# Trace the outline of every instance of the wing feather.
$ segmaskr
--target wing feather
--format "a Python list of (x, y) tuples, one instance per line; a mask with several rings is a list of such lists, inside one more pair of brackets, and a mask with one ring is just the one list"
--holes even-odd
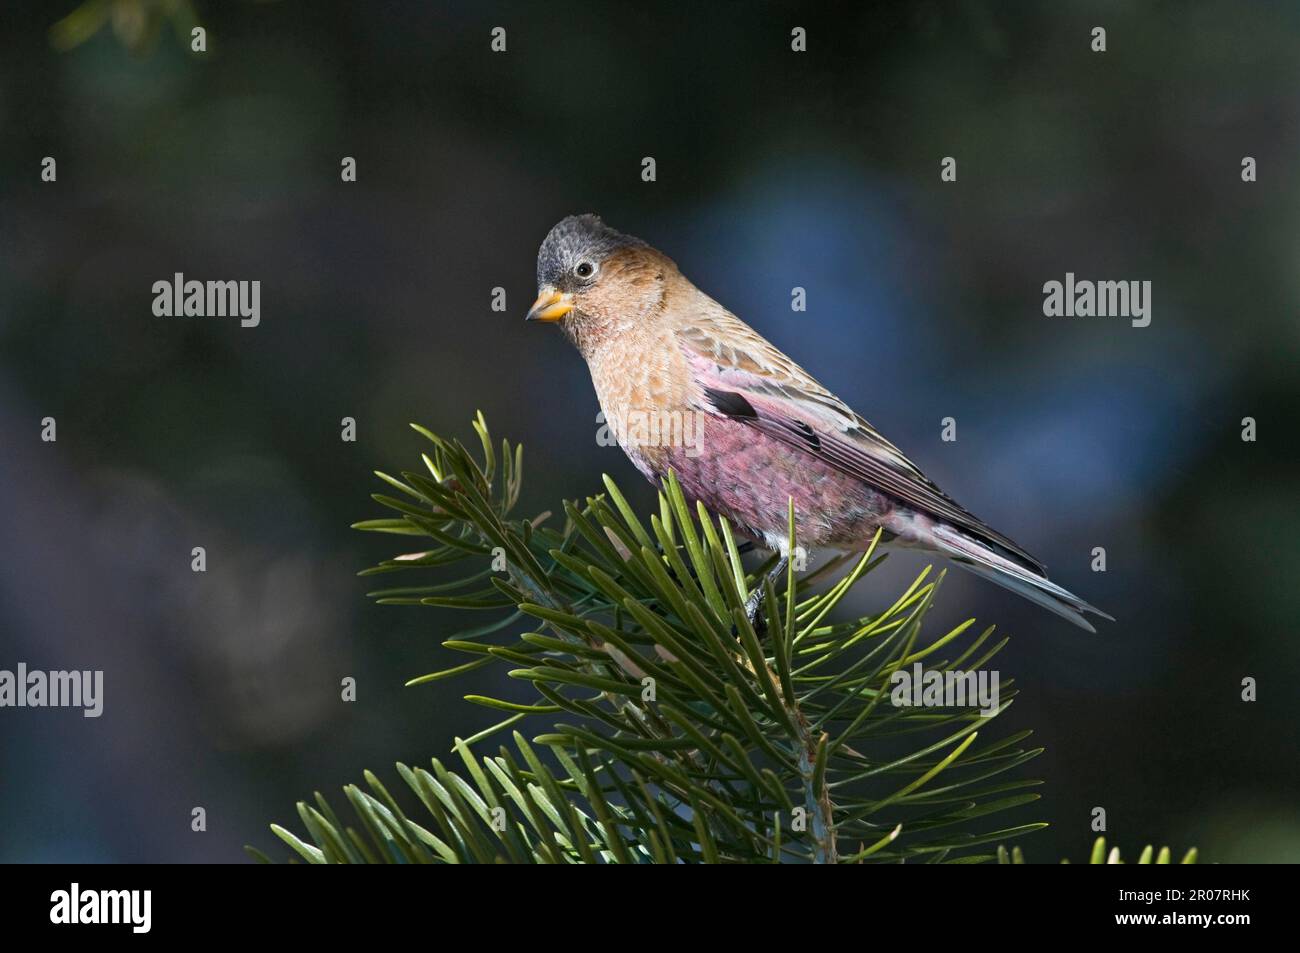
[(1014, 541), (988, 526), (948, 496), (875, 428), (744, 323), (726, 312), (708, 315), (677, 334), (699, 387), (699, 409), (740, 421), (882, 491), (908, 507), (941, 520), (999, 549), (1039, 574), (1046, 573), (1042, 564)]

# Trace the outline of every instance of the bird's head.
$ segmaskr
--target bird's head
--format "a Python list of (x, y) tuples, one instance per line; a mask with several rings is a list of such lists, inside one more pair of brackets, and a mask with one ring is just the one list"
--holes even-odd
[(552, 228), (539, 249), (537, 269), (538, 297), (525, 318), (531, 321), (558, 322), (580, 347), (653, 318), (663, 300), (665, 280), (676, 268), (670, 260), (642, 241), (608, 227), (596, 215), (586, 214), (566, 218)]

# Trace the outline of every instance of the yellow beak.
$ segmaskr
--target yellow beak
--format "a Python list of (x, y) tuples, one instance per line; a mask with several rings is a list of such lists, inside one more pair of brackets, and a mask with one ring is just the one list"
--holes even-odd
[(553, 322), (559, 320), (574, 310), (571, 293), (562, 293), (552, 288), (543, 288), (525, 317), (526, 321), (534, 321)]

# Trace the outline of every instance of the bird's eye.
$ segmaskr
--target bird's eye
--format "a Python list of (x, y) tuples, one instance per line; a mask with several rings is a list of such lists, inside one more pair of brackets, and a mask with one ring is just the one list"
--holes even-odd
[(590, 278), (595, 272), (595, 265), (588, 261), (581, 261), (574, 267), (574, 274), (578, 277), (584, 279)]

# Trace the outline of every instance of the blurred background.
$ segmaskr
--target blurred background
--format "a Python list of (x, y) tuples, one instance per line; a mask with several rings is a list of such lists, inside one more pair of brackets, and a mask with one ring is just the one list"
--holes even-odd
[[(440, 639), (480, 618), (368, 603), (356, 571), (401, 550), (402, 540), (349, 531), (351, 521), (380, 515), (372, 470), (411, 468), (424, 446), (407, 421), (469, 439), (473, 411), (525, 448), (524, 513), (595, 492), (608, 471), (645, 507), (653, 495), (617, 449), (597, 446), (594, 393), (580, 358), (554, 329), (524, 325), (540, 240), (559, 217), (588, 210), (664, 249), (698, 285), (737, 312), (876, 424), (963, 504), (1045, 560), (1055, 579), (1118, 617), (1092, 637), (998, 588), (954, 572), (941, 590), (931, 631), (973, 615), (1013, 637), (998, 662), (1023, 692), (996, 731), (1032, 728), (1046, 753), (1021, 771), (1046, 780), (1042, 800), (1000, 823), (1048, 820), (1052, 827), (1020, 842), (1034, 861), (1086, 856), (1094, 806), (1128, 855), (1153, 840), (1218, 861), (1299, 861), (1300, 498), (1294, 449), (1300, 349), (1300, 7), (1230, 3), (861, 3), (811, 14), (793, 5), (245, 2), (103, 0), (5, 5), (0, 59), (0, 668), (104, 669), (105, 711), (0, 709), (0, 861), (242, 861), (246, 842), (285, 856), (266, 824), (296, 822), (294, 800), (434, 756), (497, 718), (460, 700), (463, 692), (501, 693), (498, 671), (406, 689), (404, 680), (451, 664)], [(1152, 281), (1153, 321), (1044, 317), (1042, 285), (1071, 271), (1081, 278)], [(261, 280), (262, 322), (153, 316), (153, 282), (187, 278)], [(900, 554), (859, 590), (855, 611), (880, 609), (925, 561)], [(189, 51), (191, 17), (207, 29), (207, 53)], [(208, 572), (191, 573), (191, 547), (206, 547)], [(42, 157), (57, 158), (57, 183), (40, 182)], [(958, 181), (940, 182), (942, 157), (958, 159)], [(357, 182), (339, 181), (342, 157), (356, 157)], [(1244, 677), (1259, 679), (1258, 702), (1240, 700)], [(340, 679), (357, 679), (357, 702), (340, 701)], [(790, 51), (793, 27), (807, 28), (807, 53)], [(1107, 52), (1091, 52), (1092, 27), (1107, 28)], [(44, 416), (57, 418), (57, 443), (39, 439)], [(342, 417), (357, 419), (357, 442), (340, 441)], [(791, 312), (792, 287), (807, 289), (807, 312)], [(1257, 160), (1258, 182), (1241, 181), (1242, 157)], [(206, 808), (207, 832), (190, 831), (193, 807)], [(506, 28), (506, 53), (489, 50), (495, 26)], [(641, 181), (644, 156), (656, 158), (657, 182)], [(1240, 439), (1245, 416), (1257, 419), (1257, 442)], [(1107, 572), (1090, 570), (1095, 546), (1107, 550)], [(507, 312), (490, 309), (496, 286), (507, 292)], [(939, 439), (950, 415), (959, 439)]]

